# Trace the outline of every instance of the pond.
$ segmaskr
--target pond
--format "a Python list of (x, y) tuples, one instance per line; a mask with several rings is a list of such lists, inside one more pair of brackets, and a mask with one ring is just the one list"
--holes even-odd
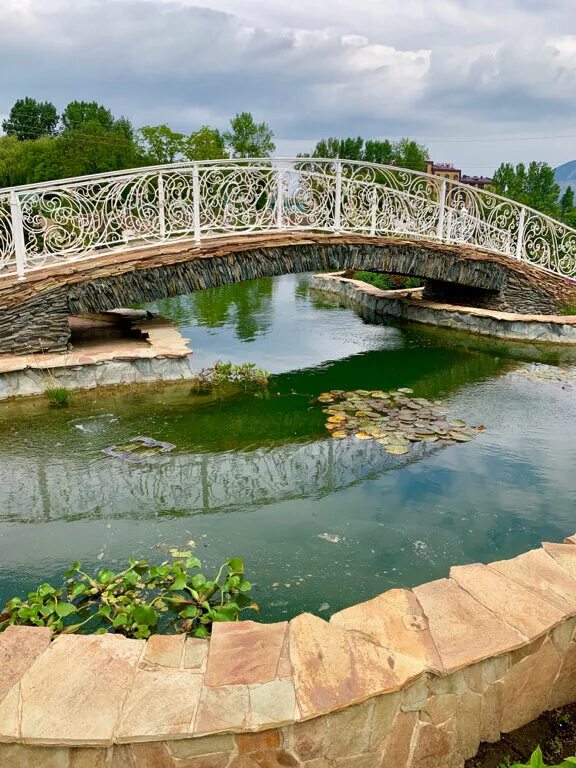
[[(75, 394), (68, 409), (50, 408), (43, 398), (0, 405), (0, 602), (43, 581), (54, 581), (76, 558), (89, 568), (123, 563), (130, 555), (161, 561), (170, 547), (184, 547), (192, 540), (207, 572), (231, 555), (243, 556), (263, 621), (280, 620), (306, 610), (323, 616), (397, 586), (410, 586), (447, 575), (450, 565), (507, 558), (539, 545), (541, 540), (559, 540), (576, 530), (576, 399), (571, 385), (521, 375), (531, 358), (568, 365), (565, 353), (526, 345), (508, 345), (413, 325), (367, 323), (350, 309), (309, 291), (306, 274), (250, 282), (156, 303), (152, 308), (175, 321), (191, 341), (195, 367), (208, 366), (217, 359), (255, 363), (274, 373), (268, 399), (242, 393), (221, 401), (192, 394), (190, 384)], [(452, 416), (487, 428), (470, 442), (449, 446), (415, 445), (406, 456), (389, 456), (375, 440), (331, 440), (324, 426), (325, 414), (309, 401), (329, 389), (390, 389), (410, 386), (419, 397), (444, 399)], [(175, 450), (135, 465), (101, 452), (106, 448), (140, 435), (175, 444)]]

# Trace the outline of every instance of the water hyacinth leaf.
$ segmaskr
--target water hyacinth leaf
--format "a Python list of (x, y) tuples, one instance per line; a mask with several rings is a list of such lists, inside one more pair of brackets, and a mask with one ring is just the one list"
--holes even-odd
[(244, 564), (242, 559), (238, 558), (231, 558), (228, 562), (228, 564), (234, 572), (240, 573), (244, 573)]
[(55, 606), (55, 612), (60, 618), (64, 618), (72, 614), (77, 612), (77, 607), (69, 603), (60, 603)]
[(114, 572), (109, 569), (104, 569), (99, 572), (97, 579), (99, 583), (104, 585), (108, 584), (115, 579), (116, 575)]
[(142, 625), (147, 626), (154, 626), (157, 622), (158, 616), (153, 606), (144, 604), (136, 606), (133, 613), (135, 622), (139, 625), (139, 630)]
[(182, 574), (176, 577), (173, 584), (171, 585), (170, 590), (175, 591), (181, 591), (185, 588), (187, 583), (187, 579), (186, 575)]

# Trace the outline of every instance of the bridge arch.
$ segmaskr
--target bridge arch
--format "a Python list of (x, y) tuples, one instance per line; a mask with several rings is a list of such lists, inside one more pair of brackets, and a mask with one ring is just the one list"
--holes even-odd
[(240, 237), (214, 238), (201, 245), (174, 243), (104, 255), (70, 264), (58, 263), (30, 273), (24, 281), (15, 277), (0, 279), (0, 352), (25, 353), (44, 351), (65, 351), (70, 337), (69, 316), (97, 313), (251, 279), (293, 273), (346, 270), (362, 270), (397, 273), (424, 279), (428, 296), (446, 299), (446, 293), (483, 307), (530, 312), (550, 312), (560, 302), (576, 301), (576, 287), (525, 263), (461, 245), (355, 235), (331, 235), (307, 232), (286, 234), (254, 234)]
[(313, 158), (233, 159), (143, 168), (0, 190), (0, 352), (28, 352), (43, 349), (64, 349), (69, 336), (68, 315), (114, 308), (253, 277), (328, 269), (363, 269), (394, 272), (425, 278), (428, 296), (493, 308), (542, 313), (554, 312), (562, 303), (575, 303), (574, 284), (566, 279), (576, 275), (576, 231), (516, 202), (450, 180), (395, 167), (339, 160)]

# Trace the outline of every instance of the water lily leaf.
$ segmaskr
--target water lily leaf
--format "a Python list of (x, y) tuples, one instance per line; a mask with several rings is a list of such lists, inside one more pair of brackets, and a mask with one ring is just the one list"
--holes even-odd
[(410, 388), (402, 387), (403, 388), (398, 388), (398, 390), (396, 391), (406, 394), (413, 394), (414, 390)]
[(466, 423), (463, 420), (459, 419), (453, 419), (448, 422), (449, 426), (459, 428), (466, 427)]
[(439, 439), (437, 435), (424, 435), (422, 438), (422, 442), (435, 442)]
[(449, 434), (452, 439), (457, 441), (459, 442), (463, 442), (470, 441), (471, 439), (470, 435), (467, 434), (463, 432), (457, 431), (451, 431)]
[(372, 436), (367, 434), (368, 433), (364, 432), (358, 431), (360, 432), (356, 432), (354, 436), (358, 439), (361, 440), (368, 440), (372, 439)]
[(405, 446), (397, 444), (390, 444), (385, 447), (385, 451), (392, 455), (402, 455), (408, 453), (409, 449)]
[(332, 432), (332, 436), (333, 438), (342, 439), (347, 437), (348, 436), (346, 431), (342, 430), (336, 430)]

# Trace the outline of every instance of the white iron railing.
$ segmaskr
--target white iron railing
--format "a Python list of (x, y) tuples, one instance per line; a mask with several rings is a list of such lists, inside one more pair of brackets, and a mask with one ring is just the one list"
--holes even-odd
[(165, 165), (55, 181), (0, 190), (0, 274), (16, 273), (23, 278), (27, 272), (61, 261), (76, 261), (109, 252), (180, 240), (202, 241), (219, 236), (306, 230), (342, 234), (362, 234), (370, 236), (396, 236), (450, 243), (463, 243), (522, 260), (562, 276), (576, 277), (576, 230), (509, 199), (436, 176), (394, 167), (342, 160), (308, 158), (239, 159)]

